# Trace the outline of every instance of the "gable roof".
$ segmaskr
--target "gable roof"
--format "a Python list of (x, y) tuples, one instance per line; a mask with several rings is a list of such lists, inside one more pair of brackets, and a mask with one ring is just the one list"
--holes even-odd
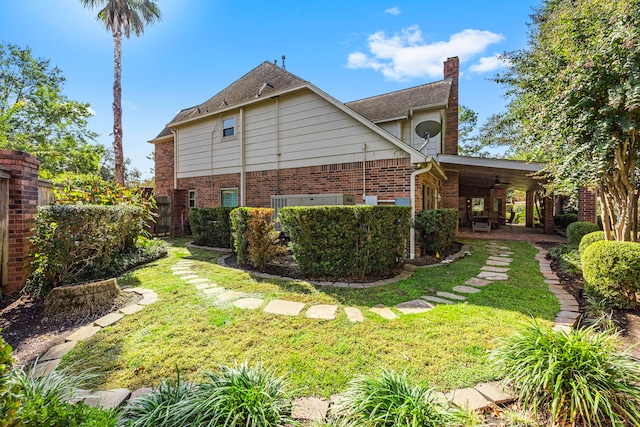
[(267, 98), (272, 94), (296, 87), (304, 86), (308, 82), (288, 72), (284, 69), (268, 61), (267, 60), (200, 105), (181, 110), (157, 137), (165, 136), (167, 129), (177, 122), (188, 121), (209, 115), (261, 98)]
[(374, 123), (408, 116), (409, 109), (425, 108), (441, 106), (446, 106), (448, 103), (452, 80), (449, 79), (441, 81), (435, 82), (367, 98), (346, 103), (345, 105)]

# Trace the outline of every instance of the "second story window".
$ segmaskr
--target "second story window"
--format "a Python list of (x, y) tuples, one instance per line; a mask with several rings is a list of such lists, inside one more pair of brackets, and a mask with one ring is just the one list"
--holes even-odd
[(235, 136), (235, 119), (236, 118), (232, 117), (231, 118), (227, 118), (223, 120), (223, 137)]

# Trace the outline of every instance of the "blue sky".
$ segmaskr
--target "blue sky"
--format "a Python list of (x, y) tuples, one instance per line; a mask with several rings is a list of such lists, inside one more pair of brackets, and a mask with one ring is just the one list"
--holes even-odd
[[(504, 108), (503, 88), (489, 80), (503, 65), (495, 59), (496, 54), (525, 47), (529, 15), (540, 0), (502, 0), (386, 1), (372, 0), (276, 1), (157, 0), (163, 15), (162, 21), (148, 28), (141, 37), (124, 40), (122, 65), (124, 153), (146, 175), (154, 164), (146, 158), (154, 149), (149, 142), (180, 109), (201, 103), (264, 61), (279, 60), (285, 54), (287, 70), (312, 83), (341, 101), (346, 102), (442, 79), (442, 63), (448, 56), (459, 56), (461, 60), (460, 102), (478, 112), (480, 123)], [(0, 0), (0, 42), (30, 47), (36, 57), (46, 58), (61, 69), (67, 80), (63, 91), (70, 99), (90, 103), (95, 114), (90, 121), (90, 129), (100, 134), (98, 142), (111, 145), (112, 113), (113, 46), (111, 35), (95, 18), (97, 12), (85, 10), (78, 0)]]

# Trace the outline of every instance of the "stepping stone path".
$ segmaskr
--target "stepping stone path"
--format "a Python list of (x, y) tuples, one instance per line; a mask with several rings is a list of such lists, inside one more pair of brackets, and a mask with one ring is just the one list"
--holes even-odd
[[(462, 285), (454, 286), (451, 292), (438, 291), (433, 295), (425, 295), (419, 299), (397, 304), (394, 308), (403, 315), (423, 313), (433, 309), (436, 304), (454, 304), (466, 301), (467, 295), (481, 292), (483, 288), (497, 281), (508, 280), (513, 253), (508, 246), (499, 245), (495, 242), (489, 242), (486, 247), (489, 257), (478, 275), (469, 279)], [(194, 262), (190, 260), (181, 260), (171, 267), (172, 273), (209, 297), (221, 302), (229, 302), (236, 308), (254, 310), (262, 308), (264, 312), (278, 315), (299, 316), (305, 307), (305, 303), (282, 300), (271, 300), (265, 307), (265, 300), (245, 293), (227, 289), (198, 276), (193, 270)], [(158, 301), (158, 295), (151, 290), (140, 288), (131, 288), (124, 291), (139, 293), (143, 298), (139, 302), (102, 317), (91, 324), (80, 328), (66, 338), (66, 342), (50, 348), (41, 358), (35, 370), (36, 375), (46, 375), (53, 371), (66, 353), (80, 341), (88, 339), (103, 328), (112, 325), (126, 315), (131, 315)], [(474, 387), (456, 390), (441, 395), (456, 405), (473, 410), (485, 409), (497, 404), (508, 403), (515, 400), (515, 396), (498, 382), (478, 384)], [(539, 251), (536, 258), (549, 289), (560, 300), (561, 308), (556, 317), (554, 328), (570, 330), (580, 316), (578, 304), (574, 298), (564, 290), (546, 258), (548, 252), (536, 246)], [(132, 392), (126, 389), (99, 391), (76, 396), (75, 401), (83, 401), (89, 405), (113, 408), (123, 405), (126, 401), (152, 392), (151, 388), (141, 388)], [(292, 402), (294, 418), (307, 421), (324, 419), (332, 404), (336, 403), (337, 396), (329, 400), (312, 397), (301, 397)], [(320, 282), (316, 285), (351, 288), (367, 288), (389, 284), (410, 276), (416, 267), (411, 266), (396, 279), (387, 279), (372, 283)], [(340, 309), (337, 305), (318, 304), (308, 307), (305, 314), (307, 318), (329, 320), (335, 319)], [(388, 307), (380, 304), (368, 310), (386, 320), (395, 320), (399, 316)], [(353, 323), (364, 322), (365, 318), (358, 307), (342, 307), (348, 320)], [(469, 255), (468, 248), (462, 247), (461, 256)], [(226, 266), (223, 256), (217, 260), (219, 265)], [(265, 278), (275, 278), (270, 275), (264, 275)], [(454, 258), (445, 260), (450, 263)]]

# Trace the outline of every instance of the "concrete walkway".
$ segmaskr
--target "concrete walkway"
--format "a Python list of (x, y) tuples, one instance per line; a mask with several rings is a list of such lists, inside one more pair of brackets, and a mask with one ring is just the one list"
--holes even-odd
[[(241, 309), (254, 310), (260, 309), (267, 313), (283, 316), (304, 316), (311, 319), (333, 320), (341, 309), (351, 322), (361, 322), (366, 320), (358, 307), (321, 304), (307, 306), (303, 303), (278, 299), (267, 302), (262, 298), (225, 288), (212, 281), (198, 276), (193, 269), (194, 262), (184, 258), (171, 267), (172, 273), (199, 290), (205, 296), (229, 303)], [(403, 302), (392, 308), (380, 305), (369, 308), (370, 312), (390, 322), (402, 315), (412, 315), (427, 312), (439, 304), (450, 304), (465, 303), (468, 295), (482, 292), (483, 288), (495, 282), (508, 280), (513, 253), (510, 247), (497, 241), (489, 241), (487, 245), (488, 257), (479, 274), (452, 288), (452, 292), (437, 292), (433, 295), (425, 295), (419, 299)], [(37, 375), (46, 375), (55, 369), (62, 357), (80, 341), (90, 338), (101, 329), (114, 324), (126, 315), (131, 315), (158, 301), (158, 295), (151, 290), (139, 288), (123, 289), (123, 291), (139, 293), (143, 298), (138, 303), (102, 317), (91, 324), (78, 329), (67, 338), (65, 343), (50, 348), (39, 360), (36, 370)], [(472, 410), (480, 410), (515, 400), (515, 396), (498, 382), (478, 384), (474, 387), (449, 391), (441, 396), (457, 405)], [(571, 329), (580, 317), (578, 302), (564, 290), (546, 258), (548, 252), (542, 248), (534, 245), (538, 252), (535, 258), (539, 263), (541, 272), (550, 290), (560, 300), (560, 311), (556, 316), (554, 328)], [(151, 388), (142, 388), (132, 392), (126, 389), (87, 392), (78, 398), (90, 405), (116, 409), (130, 400), (151, 392)], [(304, 420), (321, 420), (325, 418), (330, 407), (335, 402), (313, 397), (302, 397), (293, 402), (293, 418)], [(353, 287), (347, 284), (332, 282), (321, 286)], [(468, 247), (464, 247), (458, 258), (468, 254)], [(217, 262), (224, 265), (224, 256)], [(275, 276), (268, 277), (286, 279)]]

